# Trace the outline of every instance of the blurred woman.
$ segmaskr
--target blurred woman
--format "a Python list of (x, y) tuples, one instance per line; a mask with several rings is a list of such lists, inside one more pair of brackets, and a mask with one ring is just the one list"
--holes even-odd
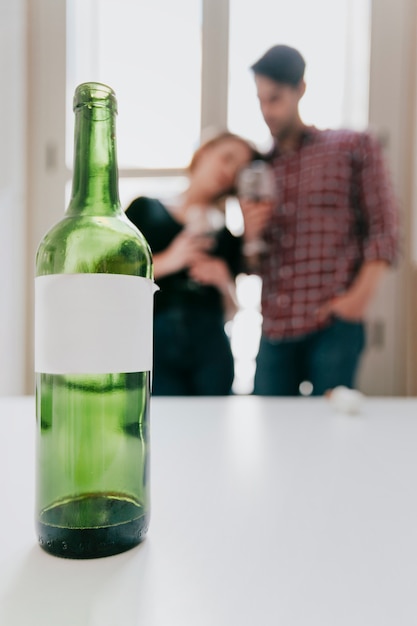
[(233, 194), (238, 173), (255, 155), (255, 151), (245, 139), (225, 131), (202, 145), (195, 153), (190, 164), (188, 186), (180, 196), (167, 202), (142, 196), (133, 201), (125, 212), (127, 216), (145, 236), (153, 252), (155, 279), (161, 290), (155, 295), (153, 395), (226, 395), (230, 393), (234, 375), (233, 358), (229, 341), (224, 330), (225, 314), (234, 304), (235, 275), (241, 270), (241, 239), (232, 235), (225, 225), (223, 213), (219, 207), (226, 196)]

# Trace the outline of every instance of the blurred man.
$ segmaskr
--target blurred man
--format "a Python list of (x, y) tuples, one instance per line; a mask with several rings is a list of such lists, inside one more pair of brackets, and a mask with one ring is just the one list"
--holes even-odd
[(339, 385), (354, 387), (356, 370), (365, 344), (364, 317), (383, 273), (396, 258), (398, 241), (397, 206), (379, 143), (370, 134), (343, 130), (322, 130), (303, 124), (298, 107), (305, 90), (304, 74), (305, 62), (298, 50), (278, 44), (270, 49), (252, 66), (261, 110), (274, 141), (274, 148), (266, 158), (273, 167), (276, 184), (276, 198), (273, 203), (241, 200), (245, 223), (245, 249), (250, 267), (261, 276), (263, 283), (262, 299), (263, 331), (258, 357), (254, 393), (262, 395), (298, 395), (301, 381), (312, 382), (314, 395), (320, 395)]

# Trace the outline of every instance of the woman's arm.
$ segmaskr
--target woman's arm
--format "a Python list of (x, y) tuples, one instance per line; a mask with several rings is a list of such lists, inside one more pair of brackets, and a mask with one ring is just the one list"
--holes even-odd
[(165, 250), (153, 255), (154, 267), (154, 275), (156, 279), (175, 273), (188, 268), (197, 262), (212, 245), (212, 239), (209, 237), (195, 236), (185, 230), (174, 238), (171, 244)]
[(237, 311), (238, 307), (236, 294), (235, 281), (227, 264), (222, 258), (206, 255), (202, 255), (189, 267), (189, 274), (192, 279), (201, 284), (216, 287), (222, 296), (225, 315), (226, 319), (232, 319)]

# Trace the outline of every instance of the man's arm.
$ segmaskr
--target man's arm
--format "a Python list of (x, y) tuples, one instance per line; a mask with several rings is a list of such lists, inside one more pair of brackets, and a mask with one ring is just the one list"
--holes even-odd
[(344, 294), (340, 294), (323, 305), (317, 313), (319, 319), (323, 319), (332, 314), (351, 320), (362, 320), (365, 315), (383, 274), (389, 266), (393, 265), (398, 256), (399, 238), (399, 215), (397, 203), (388, 169), (378, 140), (367, 133), (360, 135), (360, 143), (357, 153), (358, 164), (357, 193), (358, 210), (362, 214), (366, 228), (362, 241), (364, 261), (354, 281)]
[(399, 247), (399, 211), (398, 202), (389, 170), (382, 148), (378, 139), (367, 132), (360, 135), (360, 141), (357, 151), (357, 157), (359, 161), (359, 168), (357, 184), (358, 192), (357, 209), (363, 216), (367, 231), (362, 242), (364, 262), (384, 260), (390, 265), (394, 264), (398, 257)]

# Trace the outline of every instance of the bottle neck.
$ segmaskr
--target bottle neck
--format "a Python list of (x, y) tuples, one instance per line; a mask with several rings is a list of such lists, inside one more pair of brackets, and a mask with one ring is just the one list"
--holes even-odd
[(97, 103), (91, 102), (75, 109), (74, 167), (71, 200), (66, 213), (71, 216), (76, 215), (111, 216), (120, 215), (122, 211), (118, 191), (118, 175), (115, 130), (115, 112), (101, 103)]

